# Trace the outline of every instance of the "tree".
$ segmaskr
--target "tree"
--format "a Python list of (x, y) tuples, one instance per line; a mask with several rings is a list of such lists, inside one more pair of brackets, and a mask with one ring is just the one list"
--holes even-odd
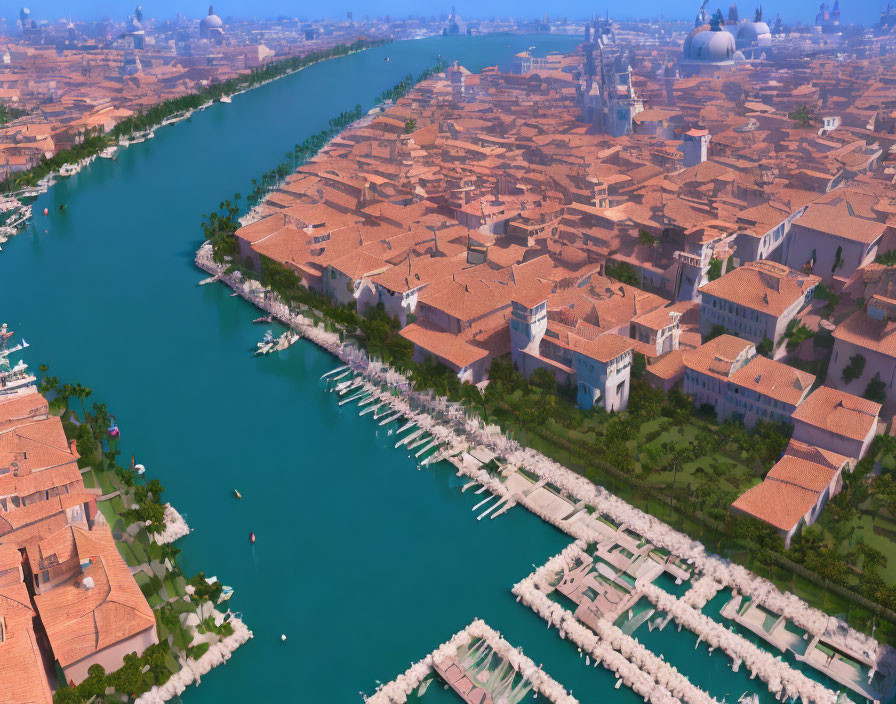
[(55, 390), (59, 384), (58, 378), (54, 376), (47, 376), (42, 378), (38, 385), (38, 389), (40, 393), (45, 395), (51, 391)]
[(543, 367), (539, 367), (531, 373), (529, 380), (529, 384), (547, 391), (555, 391), (557, 384), (556, 379), (553, 373)]
[(638, 236), (640, 243), (646, 246), (651, 247), (656, 247), (658, 243), (658, 238), (652, 235), (646, 230), (640, 228)]
[(879, 376), (875, 376), (868, 383), (862, 395), (862, 397), (880, 404), (884, 404), (886, 401), (886, 384)]
[(92, 394), (92, 390), (88, 387), (83, 386), (78, 382), (74, 387), (71, 395), (80, 400), (82, 408), (82, 421), (87, 423), (87, 414), (85, 404), (85, 400)]
[(798, 109), (789, 113), (788, 114), (788, 118), (801, 124), (802, 126), (807, 127), (811, 126), (814, 116), (809, 110), (808, 105), (803, 105)]
[(768, 357), (770, 356), (773, 350), (773, 341), (766, 337), (756, 347), (757, 354)]
[(714, 281), (718, 279), (722, 276), (723, 264), (722, 260), (712, 257), (710, 261), (707, 276), (709, 281)]
[(640, 286), (640, 278), (636, 271), (631, 265), (626, 262), (621, 262), (616, 265), (607, 264), (605, 268), (606, 275), (611, 278), (632, 286)]
[(896, 264), (896, 250), (889, 250), (885, 252), (880, 254), (876, 257), (875, 261), (886, 266), (891, 266)]
[(847, 366), (842, 371), (842, 379), (847, 384), (860, 377), (862, 374), (866, 365), (866, 359), (862, 354), (858, 353), (851, 357)]
[(726, 334), (730, 334), (726, 327), (722, 325), (718, 324), (714, 324), (711, 328), (709, 333), (705, 338), (704, 342), (707, 342), (720, 336)]
[(408, 119), (405, 124), (404, 129), (405, 134), (409, 134), (415, 131), (417, 128), (416, 126), (417, 124), (415, 119)]

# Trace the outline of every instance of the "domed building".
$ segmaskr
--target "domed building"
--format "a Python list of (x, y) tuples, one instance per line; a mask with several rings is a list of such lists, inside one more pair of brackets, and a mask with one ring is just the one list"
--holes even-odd
[(683, 47), (683, 55), (679, 65), (683, 75), (696, 75), (712, 73), (722, 69), (733, 67), (737, 53), (737, 48), (734, 36), (729, 32), (724, 30), (721, 12), (717, 11), (710, 23), (695, 27), (685, 40)]
[(745, 56), (753, 56), (770, 50), (772, 42), (771, 31), (767, 23), (762, 20), (762, 10), (758, 7), (753, 21), (747, 21), (740, 24), (737, 29), (735, 34), (736, 46), (739, 51), (743, 52)]
[(220, 17), (215, 14), (213, 6), (209, 6), (208, 15), (200, 21), (200, 37), (220, 41), (223, 37), (224, 30), (223, 27), (223, 22)]

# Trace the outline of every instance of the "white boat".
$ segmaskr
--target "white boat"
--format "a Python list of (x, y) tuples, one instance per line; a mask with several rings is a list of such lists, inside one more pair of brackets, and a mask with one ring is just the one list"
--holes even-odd
[(272, 352), (285, 350), (301, 338), (297, 333), (286, 331), (278, 337), (274, 339), (272, 331), (268, 330), (261, 342), (257, 343), (257, 349), (254, 354), (255, 356), (268, 354)]
[(223, 586), (221, 594), (217, 601), (218, 604), (229, 600), (233, 595), (234, 591), (232, 587), (228, 586)]

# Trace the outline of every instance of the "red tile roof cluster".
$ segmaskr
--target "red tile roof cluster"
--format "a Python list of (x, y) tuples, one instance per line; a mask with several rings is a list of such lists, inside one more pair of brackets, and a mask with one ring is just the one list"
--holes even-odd
[[(85, 489), (77, 463), (78, 455), (73, 442), (67, 440), (59, 417), (49, 415), (47, 401), (31, 387), (0, 398), (0, 593), (0, 631), (0, 701), (11, 704), (49, 704), (51, 699), (42, 656), (32, 621), (47, 634), (53, 658), (65, 667), (134, 635), (155, 628), (155, 617), (116, 547), (108, 527), (92, 523), (96, 513), (96, 493)], [(28, 574), (39, 576), (51, 569), (59, 583), (50, 584), (34, 596), (34, 611), (22, 567), (27, 560)]]

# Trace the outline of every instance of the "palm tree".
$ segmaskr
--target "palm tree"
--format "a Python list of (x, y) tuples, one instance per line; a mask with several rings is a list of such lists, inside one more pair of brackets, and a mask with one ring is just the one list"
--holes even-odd
[(79, 399), (82, 407), (82, 421), (87, 423), (87, 416), (85, 404), (85, 399), (91, 395), (92, 391), (89, 387), (85, 387), (79, 383), (74, 386), (72, 395)]

